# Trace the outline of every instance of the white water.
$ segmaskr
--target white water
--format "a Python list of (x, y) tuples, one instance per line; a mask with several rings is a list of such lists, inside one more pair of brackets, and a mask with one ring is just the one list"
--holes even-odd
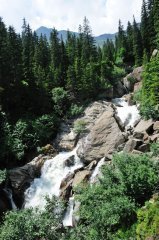
[(92, 174), (90, 179), (90, 183), (92, 184), (96, 182), (98, 178), (101, 174), (101, 168), (104, 164), (105, 160), (105, 157), (103, 158), (99, 161)]
[(136, 105), (130, 106), (128, 104), (125, 100), (124, 98), (116, 98), (115, 100), (114, 98), (112, 102), (116, 105), (117, 105), (117, 114), (118, 116), (121, 120), (125, 127), (130, 127), (128, 126), (134, 127), (136, 123), (140, 120), (141, 117), (138, 110)]
[[(59, 196), (60, 194), (60, 186), (63, 179), (67, 176), (72, 173), (77, 169), (81, 168), (83, 165), (78, 157), (76, 153), (77, 148), (70, 152), (62, 152), (53, 158), (45, 162), (41, 170), (41, 177), (39, 178), (34, 179), (30, 187), (26, 190), (25, 195), (25, 202), (24, 207), (26, 208), (33, 207), (33, 208), (37, 207), (41, 209), (44, 209), (46, 202), (45, 196), (47, 195), (49, 197), (54, 196), (52, 195)], [(65, 165), (66, 160), (73, 155), (75, 159), (75, 160), (74, 164), (69, 167)]]
[(74, 223), (73, 225), (73, 218), (74, 206), (75, 202), (74, 201), (74, 197), (70, 197), (69, 200), (67, 209), (63, 220), (63, 224), (64, 226), (68, 226), (73, 227)]
[[(60, 153), (55, 157), (45, 162), (41, 170), (41, 177), (34, 179), (30, 187), (26, 190), (25, 195), (25, 202), (24, 207), (26, 208), (30, 207), (44, 209), (46, 202), (45, 197), (46, 195), (50, 197), (54, 195), (59, 197), (60, 193), (60, 187), (61, 183), (68, 175), (72, 173), (77, 169), (81, 168), (83, 165), (80, 160), (77, 156), (76, 152), (77, 148), (70, 152), (64, 152)], [(120, 119), (125, 126), (133, 126), (139, 121), (140, 117), (139, 112), (136, 106), (128, 106), (128, 104), (124, 98), (117, 98), (112, 101), (116, 106), (117, 110), (117, 114)], [(70, 197), (65, 215), (63, 221), (63, 226), (73, 226), (73, 215), (75, 202), (73, 197)], [(100, 172), (101, 167), (104, 163), (104, 158), (99, 162), (94, 170), (90, 179), (90, 183), (92, 184), (96, 182), (97, 178), (101, 175), (101, 170)], [(71, 156), (75, 156), (75, 160), (74, 164), (69, 167), (65, 164), (66, 160)]]

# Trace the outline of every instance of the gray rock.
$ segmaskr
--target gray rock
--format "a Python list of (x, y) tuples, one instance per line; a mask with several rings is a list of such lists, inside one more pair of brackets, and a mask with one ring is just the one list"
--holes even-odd
[(157, 122), (154, 122), (153, 129), (154, 131), (159, 132), (159, 121), (155, 121)]
[(94, 160), (99, 160), (108, 155), (108, 154), (112, 154), (116, 150), (119, 145), (125, 142), (125, 139), (114, 117), (114, 111), (112, 107), (108, 106), (106, 111), (102, 114), (100, 118), (95, 121), (94, 125), (91, 130), (87, 137), (83, 139), (82, 140), (78, 149), (77, 153), (80, 158), (85, 162), (90, 162)]
[(137, 139), (141, 139), (141, 141), (144, 137), (144, 133), (142, 132), (134, 132), (133, 137)]
[(85, 181), (87, 181), (91, 173), (91, 171), (87, 170), (82, 170), (84, 171), (80, 171), (76, 173), (74, 178), (73, 181), (72, 186), (75, 187)]
[(146, 143), (143, 144), (136, 149), (140, 151), (142, 152), (146, 152), (150, 151), (150, 144), (144, 144)]
[(74, 165), (75, 163), (75, 156), (73, 155), (69, 157), (65, 162), (65, 166), (69, 167)]
[(123, 150), (125, 152), (130, 153), (131, 152), (136, 148), (142, 144), (142, 141), (137, 139), (130, 138), (126, 144)]
[(152, 119), (148, 119), (150, 120), (141, 120), (137, 125), (134, 130), (134, 132), (140, 132), (144, 133), (145, 132), (149, 133), (153, 128), (153, 125), (154, 123)]
[(128, 74), (123, 80), (124, 87), (125, 86), (128, 90), (129, 91), (133, 91), (134, 89), (134, 87), (135, 83), (139, 82), (143, 79), (142, 78), (143, 67), (141, 66), (142, 67), (138, 67), (134, 69), (132, 73)]

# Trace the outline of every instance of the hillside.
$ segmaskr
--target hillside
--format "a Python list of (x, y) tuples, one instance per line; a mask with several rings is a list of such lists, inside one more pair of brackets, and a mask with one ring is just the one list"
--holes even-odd
[[(97, 36), (94, 37), (95, 40), (97, 45), (102, 46), (107, 40), (108, 39), (114, 40), (115, 38), (115, 34), (116, 36), (115, 32), (114, 34), (105, 33), (107, 34), (104, 34)], [(47, 39), (48, 40), (49, 40), (51, 31), (52, 31), (52, 28), (49, 28), (43, 26), (39, 27), (36, 31), (36, 32), (39, 38), (41, 34), (44, 35), (46, 35)], [(58, 35), (59, 39), (63, 38), (64, 42), (66, 42), (67, 36), (67, 30), (60, 30), (59, 32), (58, 30)], [(76, 32), (69, 31), (71, 32), (71, 33), (76, 35), (77, 38), (80, 35)]]

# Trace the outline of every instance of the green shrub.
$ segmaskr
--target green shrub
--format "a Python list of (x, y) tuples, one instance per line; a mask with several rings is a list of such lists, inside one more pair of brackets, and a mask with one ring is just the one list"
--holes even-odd
[(71, 104), (71, 106), (68, 112), (68, 117), (74, 117), (78, 116), (83, 113), (84, 109), (83, 106), (79, 106), (76, 104)]
[(62, 114), (66, 111), (68, 103), (68, 95), (67, 91), (63, 90), (65, 89), (61, 87), (56, 87), (58, 88), (54, 88), (52, 91), (52, 99), (54, 104), (55, 112), (56, 110), (57, 114), (62, 115), (64, 115)]
[(87, 123), (83, 120), (78, 120), (76, 121), (75, 121), (74, 125), (74, 129), (73, 129), (75, 133), (79, 133), (77, 134), (84, 133), (86, 130), (86, 125)]
[(159, 156), (159, 141), (155, 143), (152, 143), (150, 146), (150, 150), (152, 154), (152, 156), (157, 156), (155, 157)]
[(152, 160), (151, 162), (149, 158), (146, 154), (140, 155), (123, 154), (119, 154), (114, 156), (113, 162), (115, 171), (117, 171), (117, 176), (120, 182), (124, 187), (126, 195), (130, 196), (131, 198), (135, 200), (136, 204), (142, 204), (151, 197), (151, 196), (155, 190), (159, 183), (158, 168), (158, 167)]
[(156, 58), (152, 58), (150, 62), (145, 65), (145, 67), (143, 75), (142, 94), (141, 105), (141, 114), (146, 118), (151, 118), (158, 119), (159, 113), (159, 80), (158, 82), (159, 76), (159, 57), (154, 57)]
[(6, 177), (6, 173), (7, 175), (6, 170), (0, 170), (0, 185), (4, 180), (5, 182)]
[[(61, 239), (62, 235), (60, 230), (63, 214), (63, 204), (57, 201), (57, 199), (53, 198), (52, 200), (48, 200), (48, 203), (45, 211), (41, 211), (30, 209), (24, 209), (17, 211), (11, 211), (5, 214), (4, 222), (0, 227), (0, 239), (3, 240), (35, 240), (42, 239), (53, 240), (51, 239), (57, 240)], [(57, 212), (57, 208), (61, 210)]]
[[(137, 235), (137, 240), (142, 240), (150, 238), (157, 239), (155, 240), (159, 239), (159, 199), (157, 196), (157, 199), (152, 199), (154, 200), (151, 202), (147, 202), (145, 206), (145, 207), (142, 208), (138, 210), (137, 217), (138, 215), (138, 222), (136, 231)], [(153, 197), (155, 198), (155, 196)]]

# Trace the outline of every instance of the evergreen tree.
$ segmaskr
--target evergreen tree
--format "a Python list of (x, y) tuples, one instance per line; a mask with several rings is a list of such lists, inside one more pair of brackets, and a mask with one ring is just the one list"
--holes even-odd
[(153, 10), (154, 16), (154, 26), (156, 35), (156, 39), (155, 42), (158, 49), (159, 49), (159, 0), (154, 0), (154, 12)]
[(140, 30), (135, 20), (135, 19), (134, 17), (133, 26), (133, 49), (134, 53), (135, 63), (136, 66), (140, 66), (142, 63), (143, 50), (142, 49), (142, 39)]
[(143, 0), (142, 6), (141, 17), (141, 32), (143, 44), (143, 48), (145, 51), (145, 53), (149, 59), (150, 56), (150, 41), (149, 26), (149, 21), (148, 12), (147, 5), (145, 1), (146, 0)]

